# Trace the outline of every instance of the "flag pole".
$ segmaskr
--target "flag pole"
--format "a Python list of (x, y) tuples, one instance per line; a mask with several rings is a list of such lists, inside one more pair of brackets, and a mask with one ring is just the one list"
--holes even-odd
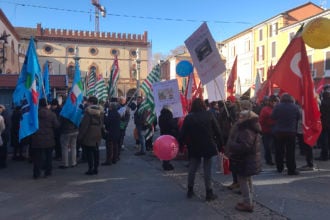
[[(213, 80), (215, 84), (217, 89), (218, 89), (220, 96), (221, 99), (224, 100), (224, 98), (222, 94), (219, 86), (216, 80), (214, 78)], [(229, 112), (227, 107), (225, 103), (224, 102), (224, 106), (227, 116), (228, 118), (229, 116)]]
[(42, 87), (42, 91), (46, 101), (46, 105), (48, 106), (48, 102), (46, 94), (44, 85), (43, 74), (40, 74), (41, 80), (42, 84), (41, 82)]

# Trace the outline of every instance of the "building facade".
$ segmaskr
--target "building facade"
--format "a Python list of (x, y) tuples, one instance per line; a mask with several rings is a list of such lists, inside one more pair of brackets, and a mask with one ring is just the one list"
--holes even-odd
[(19, 36), (15, 30), (15, 29), (7, 18), (1, 9), (0, 10), (0, 74), (12, 73), (16, 73), (19, 72), (19, 66), (20, 68), (19, 59), (21, 48), (20, 40)]
[(68, 76), (69, 87), (72, 82), (74, 71), (74, 66), (75, 48), (77, 47), (79, 51), (78, 55), (82, 79), (86, 79), (89, 73), (94, 70), (97, 75), (102, 76), (107, 81), (109, 80), (111, 67), (116, 56), (118, 58), (119, 72), (119, 78), (117, 86), (118, 90), (118, 96), (131, 96), (135, 92), (137, 84), (137, 72), (138, 70), (136, 61), (137, 55), (137, 49), (139, 49), (140, 69), (140, 81), (146, 78), (149, 68), (150, 70), (148, 59), (151, 52), (151, 44), (148, 40), (148, 35), (146, 31), (142, 34), (130, 34), (81, 31), (61, 29), (52, 29), (44, 28), (38, 23), (36, 28), (23, 28), (17, 27), (16, 30), (21, 38), (21, 42), (22, 46), (27, 47), (30, 37), (33, 36), (36, 43), (36, 48), (38, 55), (40, 64), (42, 67), (47, 60), (50, 64), (50, 70), (51, 74), (63, 74)]
[[(276, 65), (290, 41), (302, 24), (318, 17), (329, 17), (329, 10), (326, 10), (310, 2), (279, 14), (258, 24), (223, 41), (218, 43), (220, 52), (226, 59), (227, 72), (230, 72), (233, 63), (236, 56), (238, 57), (237, 62), (238, 77), (241, 78), (242, 93), (247, 89), (251, 87), (255, 84), (257, 72), (261, 78), (261, 82), (267, 79), (267, 71), (270, 66)], [(330, 48), (321, 49), (321, 50), (310, 48), (307, 45), (307, 51), (311, 65), (311, 70), (316, 82), (324, 76), (327, 77), (330, 60), (329, 54)]]

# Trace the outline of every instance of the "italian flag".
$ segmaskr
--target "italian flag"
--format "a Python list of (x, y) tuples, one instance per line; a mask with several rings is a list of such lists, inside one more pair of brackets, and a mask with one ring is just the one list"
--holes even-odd
[(32, 78), (31, 74), (28, 74), (27, 77), (25, 84), (26, 88), (31, 90), (32, 100), (33, 104), (37, 105), (38, 104), (39, 94), (37, 90), (36, 81), (36, 79), (31, 80), (33, 79)]
[(83, 89), (81, 81), (80, 81), (76, 84), (75, 84), (70, 95), (71, 101), (74, 105), (76, 102), (77, 98), (81, 93), (82, 95), (82, 91)]

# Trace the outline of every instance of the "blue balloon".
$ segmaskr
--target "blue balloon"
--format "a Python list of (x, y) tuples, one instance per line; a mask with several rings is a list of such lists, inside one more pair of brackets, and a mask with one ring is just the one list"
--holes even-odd
[(191, 63), (187, 60), (183, 60), (179, 62), (176, 67), (176, 71), (177, 75), (182, 76), (180, 77), (185, 77), (189, 75), (193, 72), (193, 67)]

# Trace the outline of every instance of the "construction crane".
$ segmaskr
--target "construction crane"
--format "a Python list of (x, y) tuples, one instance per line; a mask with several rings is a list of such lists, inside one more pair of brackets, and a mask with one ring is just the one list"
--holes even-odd
[(101, 12), (102, 17), (106, 17), (106, 10), (104, 6), (100, 5), (99, 0), (92, 0), (91, 2), (95, 7), (95, 32), (100, 32), (99, 23), (99, 15)]

